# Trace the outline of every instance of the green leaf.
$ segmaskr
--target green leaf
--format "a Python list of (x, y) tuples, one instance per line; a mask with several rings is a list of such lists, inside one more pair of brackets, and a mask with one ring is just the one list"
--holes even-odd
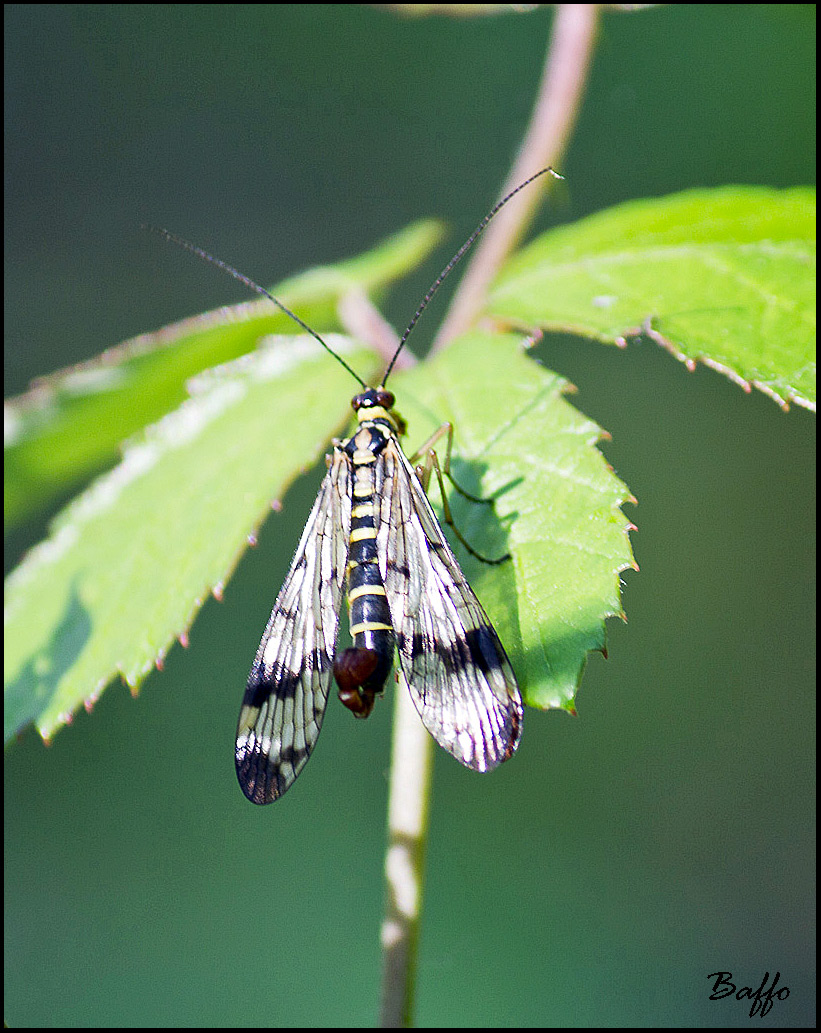
[(726, 187), (627, 203), (542, 235), (509, 263), (489, 297), (488, 312), (519, 325), (576, 332), (619, 344), (643, 325), (682, 362), (708, 364), (748, 389), (754, 385), (785, 407), (789, 402), (815, 408), (815, 191), (808, 188), (777, 190), (754, 187)]
[[(6, 634), (6, 738), (34, 720), (43, 737), (50, 738), (81, 704), (91, 705), (117, 673), (135, 687), (187, 630), (207, 593), (223, 584), (270, 501), (313, 459), (347, 412), (350, 377), (309, 339), (279, 339), (262, 352), (196, 378), (192, 398), (129, 446), (120, 465), (102, 477), (60, 515), (49, 539), (32, 551), (7, 581)], [(630, 496), (594, 447), (601, 431), (562, 399), (565, 381), (524, 357), (518, 337), (472, 334), (458, 342), (436, 361), (395, 379), (417, 445), (446, 418), (456, 422), (459, 452), (452, 469), (465, 489), (494, 493), (494, 507), (454, 501), (455, 518), (467, 537), (490, 556), (512, 551), (513, 562), (490, 568), (467, 559), (464, 565), (505, 642), (531, 705), (570, 707), (589, 650), (604, 648), (604, 618), (621, 612), (617, 575), (632, 562), (626, 531), (630, 526), (618, 506)], [(304, 418), (307, 397), (340, 400), (331, 416)], [(283, 426), (289, 426), (288, 450), (270, 448)], [(333, 346), (347, 352), (345, 339), (334, 339)], [(361, 370), (365, 359), (360, 354), (351, 360)]]
[[(4, 506), (7, 530), (118, 458), (120, 442), (179, 405), (186, 396), (185, 382), (198, 372), (252, 351), (267, 334), (293, 332), (294, 323), (267, 301), (256, 301), (216, 310), (134, 338), (85, 363), (39, 379), (28, 393), (5, 403)], [(377, 293), (422, 260), (441, 238), (441, 224), (428, 219), (413, 224), (362, 255), (334, 266), (314, 268), (277, 286), (273, 293), (320, 332), (338, 328), (337, 303), (353, 290)]]
[[(126, 447), (122, 462), (91, 485), (57, 517), (49, 538), (30, 552), (6, 582), (5, 738), (34, 721), (44, 738), (49, 739), (82, 703), (89, 707), (118, 673), (135, 688), (155, 664), (160, 663), (175, 639), (184, 637), (209, 591), (220, 592), (252, 533), (295, 476), (315, 461), (331, 434), (349, 418), (350, 375), (310, 338), (272, 338), (263, 350), (201, 375), (191, 383), (192, 397)], [(373, 359), (352, 349), (346, 339), (331, 337), (332, 346), (366, 374)], [(305, 406), (311, 397), (323, 400), (305, 420)], [(282, 427), (288, 427), (287, 449), (271, 446), (282, 439)]]
[(408, 449), (418, 446), (443, 420), (455, 424), (453, 476), (465, 491), (496, 499), (493, 507), (470, 503), (449, 492), (455, 521), (466, 540), (490, 559), (510, 551), (513, 562), (490, 566), (473, 561), (457, 543), (455, 552), (508, 650), (528, 704), (571, 709), (589, 650), (605, 650), (605, 617), (622, 616), (619, 572), (634, 565), (627, 533), (632, 526), (619, 507), (632, 497), (595, 447), (603, 432), (562, 397), (568, 383), (526, 356), (519, 336), (473, 332), (455, 342), (433, 362), (418, 367), (393, 382), (400, 409), (409, 422)]

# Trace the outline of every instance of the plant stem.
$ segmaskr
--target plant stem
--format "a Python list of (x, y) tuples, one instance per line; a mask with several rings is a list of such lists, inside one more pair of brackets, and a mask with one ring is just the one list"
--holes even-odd
[[(559, 165), (578, 113), (595, 41), (599, 4), (558, 4), (556, 11), (545, 65), (530, 123), (500, 196), (504, 196), (540, 168)], [(473, 250), (468, 266), (430, 352), (441, 350), (452, 339), (471, 327), (482, 309), (488, 289), (502, 264), (519, 242), (539, 206), (542, 195), (550, 184), (549, 177), (542, 177), (494, 218)]]
[[(412, 1021), (426, 845), (433, 747), (432, 740), (423, 727), (401, 676), (396, 696), (388, 809), (388, 843), (385, 863), (386, 909), (382, 927), (383, 968), (380, 1025), (384, 1028), (410, 1027)], [(541, 167), (559, 162), (576, 119), (594, 45), (599, 5), (559, 4), (557, 8), (539, 92), (529, 127), (502, 194), (508, 192)], [(523, 193), (521, 200), (498, 213), (477, 245), (432, 350), (442, 349), (448, 341), (471, 326), (480, 312), (490, 283), (529, 225), (549, 178), (545, 176)]]
[(433, 753), (433, 741), (419, 719), (404, 679), (399, 677), (395, 700), (388, 814), (388, 843), (385, 861), (386, 903), (381, 934), (383, 957), (383, 970), (380, 1026), (384, 1028), (409, 1027), (412, 1023), (413, 995), (415, 980)]

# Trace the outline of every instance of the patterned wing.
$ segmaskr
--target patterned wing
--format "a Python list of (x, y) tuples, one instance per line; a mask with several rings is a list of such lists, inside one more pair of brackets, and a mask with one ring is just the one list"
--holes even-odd
[(380, 501), (377, 538), (378, 553), (392, 620), (397, 638), (401, 668), (422, 722), (439, 744), (466, 766), (478, 771), (488, 771), (510, 757), (517, 748), (521, 733), (523, 710), (515, 675), (496, 632), (466, 580), (442, 532), (416, 473), (396, 442), (387, 444), (376, 467), (376, 496)]
[(243, 792), (253, 803), (264, 804), (279, 798), (291, 785), (307, 761), (319, 734), (329, 691), (349, 545), (351, 514), (351, 466), (345, 453), (335, 449), (332, 461), (304, 530), (289, 571), (278, 596), (251, 669), (239, 719), (236, 747), (236, 769)]

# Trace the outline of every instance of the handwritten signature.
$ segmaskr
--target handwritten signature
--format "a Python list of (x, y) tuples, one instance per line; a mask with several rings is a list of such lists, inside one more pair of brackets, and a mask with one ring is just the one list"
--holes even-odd
[(707, 978), (715, 979), (709, 999), (715, 1001), (730, 997), (734, 997), (740, 1001), (747, 999), (752, 1001), (750, 1012), (750, 1018), (760, 1014), (762, 1018), (767, 1015), (774, 1005), (774, 998), (784, 1002), (790, 993), (789, 988), (785, 985), (776, 990), (780, 977), (780, 972), (776, 972), (769, 987), (766, 986), (771, 974), (766, 971), (760, 986), (755, 990), (748, 986), (737, 989), (736, 984), (732, 982), (732, 972), (726, 972), (720, 971), (709, 974)]

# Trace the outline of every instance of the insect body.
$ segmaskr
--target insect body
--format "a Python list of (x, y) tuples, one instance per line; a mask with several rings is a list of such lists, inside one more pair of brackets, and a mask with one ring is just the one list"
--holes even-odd
[[(305, 765), (319, 733), (333, 673), (343, 702), (358, 716), (367, 717), (391, 670), (396, 645), (402, 673), (423, 723), (439, 744), (466, 766), (482, 772), (493, 768), (513, 754), (521, 735), (522, 705), (513, 670), (495, 631), (466, 580), (442, 532), (416, 472), (397, 441), (404, 424), (393, 410), (394, 395), (382, 388), (367, 390), (353, 399), (359, 426), (348, 440), (335, 443), (328, 470), (252, 666), (240, 716), (236, 749), (237, 774), (244, 793), (255, 803), (267, 803), (281, 796)], [(352, 646), (336, 656), (335, 647), (346, 572)]]
[[(164, 230), (163, 235), (219, 267), (273, 302), (329, 351), (365, 388), (351, 401), (359, 424), (350, 439), (335, 441), (325, 477), (254, 659), (241, 709), (236, 740), (236, 769), (243, 792), (253, 803), (264, 804), (279, 798), (291, 785), (309, 758), (320, 731), (333, 676), (343, 703), (359, 717), (368, 717), (392, 669), (394, 653), (398, 652), (400, 672), (423, 723), (439, 744), (467, 767), (486, 772), (512, 756), (520, 742), (523, 708), (514, 673), (494, 628), (468, 584), (430, 506), (422, 481), (398, 442), (406, 424), (394, 409), (394, 396), (384, 386), (409, 335), (434, 293), (502, 206), (536, 178), (554, 170), (544, 168), (512, 190), (492, 208), (432, 285), (405, 331), (378, 388), (369, 388), (318, 334), (266, 290), (220, 260)], [(337, 655), (336, 644), (342, 596), (347, 589), (352, 646)]]

